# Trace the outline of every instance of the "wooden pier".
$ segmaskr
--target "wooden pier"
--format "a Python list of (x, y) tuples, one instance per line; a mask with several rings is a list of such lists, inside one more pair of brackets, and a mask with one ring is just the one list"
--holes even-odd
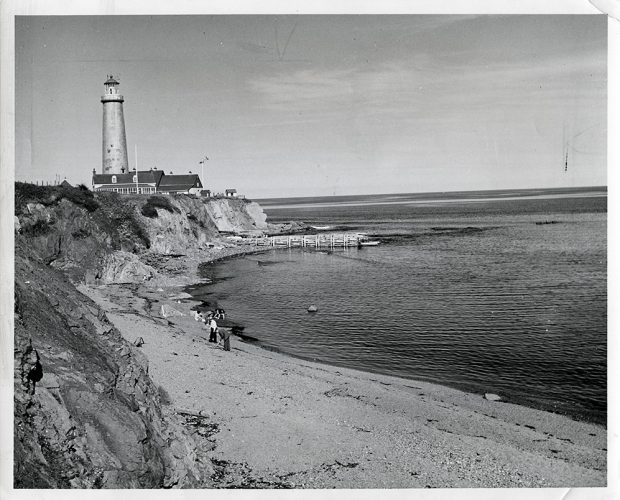
[(330, 248), (337, 247), (347, 247), (358, 246), (359, 243), (367, 238), (365, 235), (346, 233), (340, 234), (331, 234), (299, 235), (277, 236), (245, 239), (245, 242), (256, 246), (265, 246), (280, 247), (284, 248), (299, 247), (303, 248), (308, 247), (313, 247), (317, 248), (326, 247)]

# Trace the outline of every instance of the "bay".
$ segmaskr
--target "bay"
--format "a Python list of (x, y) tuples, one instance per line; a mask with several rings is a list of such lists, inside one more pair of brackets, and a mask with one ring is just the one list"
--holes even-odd
[[(225, 308), (233, 320), (245, 327), (244, 332), (265, 346), (291, 355), (337, 365), (410, 378), (427, 380), (478, 393), (492, 392), (514, 402), (605, 424), (606, 419), (607, 249), (606, 190), (593, 188), (582, 190), (418, 195), (389, 195), (261, 201), (270, 222), (299, 221), (318, 226), (330, 226), (337, 231), (365, 232), (382, 242), (376, 247), (324, 250), (286, 249), (234, 259), (202, 268), (214, 284), (196, 294)], [(307, 313), (310, 304), (318, 306), (318, 313)]]

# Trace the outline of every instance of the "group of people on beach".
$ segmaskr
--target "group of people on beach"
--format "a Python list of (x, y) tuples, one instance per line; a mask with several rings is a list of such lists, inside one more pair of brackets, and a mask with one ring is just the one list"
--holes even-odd
[[(209, 328), (209, 342), (220, 344), (219, 342), (223, 341), (225, 351), (230, 351), (230, 331), (227, 329), (220, 333), (216, 320), (225, 319), (225, 313), (224, 309), (219, 308), (214, 311), (216, 312), (211, 311), (201, 312), (195, 311), (195, 320), (204, 322), (205, 328)], [(218, 339), (218, 334), (220, 338)]]

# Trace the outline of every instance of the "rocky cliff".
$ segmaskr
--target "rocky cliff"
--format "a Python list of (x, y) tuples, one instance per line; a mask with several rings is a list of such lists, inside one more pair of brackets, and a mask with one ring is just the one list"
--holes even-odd
[(195, 253), (225, 243), (224, 234), (261, 234), (265, 231), (273, 231), (274, 227), (266, 223), (266, 217), (259, 205), (248, 200), (231, 198), (199, 198), (187, 196), (123, 196), (113, 193), (102, 193), (95, 196), (86, 189), (72, 188), (47, 188), (17, 183), (15, 224), (17, 236), (28, 239), (30, 246), (43, 262), (66, 272), (75, 281), (101, 279), (105, 282), (123, 282), (153, 277), (157, 272), (146, 262), (153, 262), (152, 256)]
[(99, 280), (103, 283), (142, 281), (157, 276), (159, 271), (149, 264), (169, 254), (183, 254), (225, 244), (221, 232), (248, 233), (268, 229), (263, 212), (255, 203), (233, 199), (206, 200), (187, 197), (122, 197), (109, 193), (99, 196), (78, 188), (41, 188), (26, 184), (17, 184), (15, 223), (15, 329), (14, 360), (15, 405), (14, 466), (15, 488), (97, 487), (116, 488), (203, 487), (212, 485), (213, 469), (208, 455), (209, 447), (188, 434), (181, 419), (166, 403), (166, 394), (154, 385), (148, 374), (148, 363), (138, 348), (124, 341), (103, 312), (73, 286), (76, 281)]
[(97, 306), (81, 294), (62, 274), (29, 255), (29, 251), (20, 241), (16, 249), (15, 312), (15, 456), (14, 476), (16, 487), (43, 488), (92, 487), (123, 488), (193, 487), (208, 486), (212, 468), (206, 451), (183, 430), (181, 420), (162, 403), (162, 396), (148, 376), (148, 364), (139, 349), (125, 342)]

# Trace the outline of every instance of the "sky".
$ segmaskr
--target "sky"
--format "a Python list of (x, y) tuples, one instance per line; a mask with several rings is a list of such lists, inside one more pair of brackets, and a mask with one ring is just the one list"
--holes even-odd
[[(58, 178), (89, 185), (93, 168), (101, 173), (102, 107), (100, 100), (108, 73), (119, 78), (124, 107), (130, 165), (145, 169), (156, 167), (173, 173), (201, 172), (199, 161), (207, 155), (203, 183), (216, 192), (232, 187), (251, 198), (607, 185), (607, 18), (602, 15), (495, 15), (473, 16), (431, 15), (311, 15), (289, 16), (230, 15), (226, 16), (65, 16), (16, 18), (16, 180), (53, 181)], [(567, 172), (564, 165), (565, 150), (570, 155)]]

